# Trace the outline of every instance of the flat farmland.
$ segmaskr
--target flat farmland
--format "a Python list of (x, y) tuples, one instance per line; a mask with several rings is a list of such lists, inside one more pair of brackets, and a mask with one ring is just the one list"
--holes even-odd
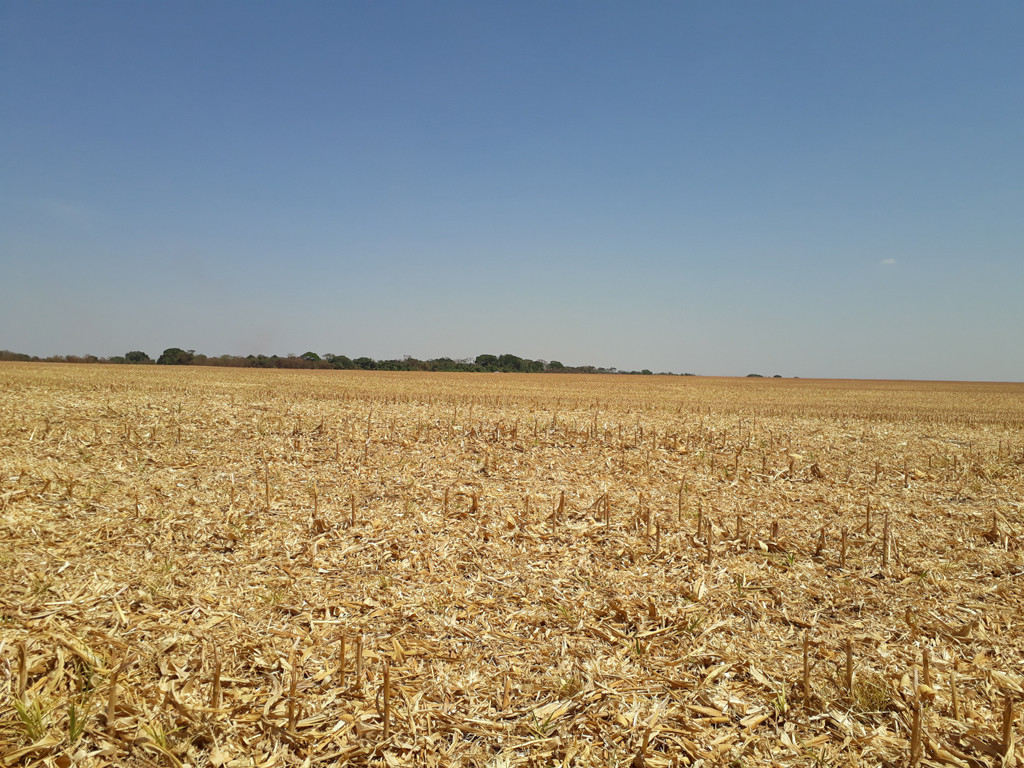
[(7, 363), (0, 365), (0, 764), (62, 766), (484, 766), (1023, 765), (1024, 688), (1024, 385), (628, 376), (375, 373)]

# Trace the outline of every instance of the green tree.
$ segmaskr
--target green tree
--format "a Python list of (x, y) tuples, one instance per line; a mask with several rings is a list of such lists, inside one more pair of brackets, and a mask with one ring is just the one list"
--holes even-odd
[(157, 364), (166, 365), (189, 365), (193, 360), (195, 355), (194, 350), (183, 350), (179, 348), (168, 348), (161, 354), (157, 360)]
[(492, 366), (497, 365), (499, 359), (495, 356), (490, 354), (483, 354), (476, 357), (475, 364), (480, 367), (485, 368)]
[(124, 357), (125, 362), (131, 364), (147, 364), (153, 362), (146, 352), (136, 350), (127, 352)]
[(522, 370), (524, 362), (523, 359), (511, 354), (503, 354), (497, 358), (497, 365), (499, 369), (508, 372), (517, 372)]
[(355, 368), (353, 361), (345, 355), (326, 354), (326, 361), (335, 369), (351, 369)]

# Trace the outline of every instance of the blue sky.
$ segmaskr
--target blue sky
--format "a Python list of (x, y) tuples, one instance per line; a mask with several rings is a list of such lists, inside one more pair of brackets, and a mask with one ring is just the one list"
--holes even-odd
[(0, 347), (35, 354), (119, 354), (177, 346), (215, 354), (331, 352), (353, 356), (473, 357), (485, 352), (612, 367), (732, 375), (751, 373), (830, 377), (1024, 380), (1024, 5), (1018, 2), (644, 2), (216, 2), (0, 2)]

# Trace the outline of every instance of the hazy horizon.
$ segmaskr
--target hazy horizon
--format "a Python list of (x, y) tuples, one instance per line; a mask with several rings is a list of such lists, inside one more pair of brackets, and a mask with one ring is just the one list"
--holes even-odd
[[(653, 370), (647, 375), (709, 379), (791, 380), (810, 382), (821, 381), (836, 381), (923, 384), (965, 384), (1024, 385), (1024, 381), (988, 379), (928, 379), (869, 377), (842, 377), (789, 375), (760, 372), (750, 372), (746, 374), (723, 374), (686, 371)], [(487, 376), (491, 371), (434, 371), (319, 368), (287, 368), (188, 364), (183, 366), (169, 365), (160, 365), (161, 368), (183, 367), (213, 370), (306, 372), (331, 373), (341, 372), (374, 374), (378, 373), (399, 374)], [(644, 376), (643, 369), (621, 369), (614, 366), (593, 366), (596, 370), (592, 372), (525, 371), (493, 371), (501, 375), (522, 376), (579, 376), (588, 378), (594, 376)], [(147, 366), (156, 365), (156, 356), (150, 355), (151, 363), (110, 363), (108, 358), (97, 356), (97, 362), (82, 362), (46, 361), (41, 355), (37, 361), (22, 361), (20, 364), (57, 365), (74, 365)], [(564, 363), (569, 369), (589, 366), (587, 362), (577, 361), (573, 363)], [(459, 358), (444, 356), (459, 362), (471, 362), (475, 357)], [(0, 365), (7, 363), (18, 365), (20, 361), (0, 361)], [(221, 357), (217, 355), (206, 355), (210, 358)], [(205, 354), (198, 350), (192, 350), (198, 354)], [(294, 352), (290, 356), (299, 357)], [(379, 362), (383, 358), (374, 358)], [(63, 357), (67, 355), (53, 355)]]
[(653, 4), (626, 6), (608, 2), (256, 4), (17, 3), (0, 1), (0, 348), (32, 355), (113, 355), (178, 347), (210, 355), (331, 353), (379, 359), (465, 357), (491, 353), (609, 368), (734, 376), (972, 381), (1024, 381), (1024, 142), (1024, 4), (936, 2)]

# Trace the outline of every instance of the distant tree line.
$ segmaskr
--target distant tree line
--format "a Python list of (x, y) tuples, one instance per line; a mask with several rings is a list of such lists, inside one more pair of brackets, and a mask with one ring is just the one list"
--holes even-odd
[(591, 366), (568, 366), (558, 361), (531, 360), (510, 354), (495, 355), (483, 353), (472, 360), (444, 357), (427, 360), (421, 360), (407, 356), (401, 359), (378, 360), (368, 357), (350, 358), (344, 355), (307, 353), (300, 355), (277, 356), (253, 355), (244, 356), (225, 355), (214, 357), (179, 348), (167, 348), (154, 361), (147, 353), (135, 350), (124, 355), (105, 358), (92, 355), (37, 357), (0, 349), (0, 361), (91, 363), (146, 365), (150, 364), (262, 368), (401, 371), (534, 373), (611, 373), (652, 375), (652, 370), (629, 371)]

